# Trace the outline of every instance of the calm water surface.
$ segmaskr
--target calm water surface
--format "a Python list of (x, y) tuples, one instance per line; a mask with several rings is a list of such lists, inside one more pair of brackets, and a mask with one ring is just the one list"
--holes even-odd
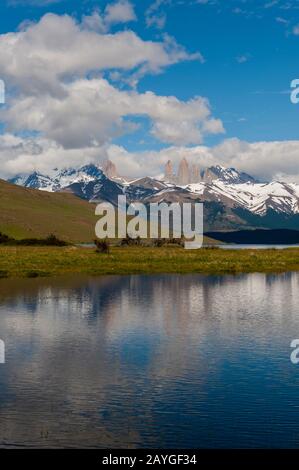
[(232, 249), (236, 250), (247, 249), (258, 249), (256, 250), (263, 249), (279, 249), (298, 248), (299, 244), (294, 244), (290, 245), (284, 244), (277, 245), (263, 244), (223, 244), (221, 245), (217, 245), (219, 248), (224, 249)]
[(173, 275), (106, 277), (95, 279), (80, 279), (0, 281), (0, 338), (6, 342), (6, 365), (0, 365), (0, 447), (96, 447), (100, 448), (155, 447), (171, 448), (299, 447), (299, 367), (290, 363), (290, 341), (299, 336), (299, 273), (279, 275), (256, 274), (237, 276), (227, 276)]

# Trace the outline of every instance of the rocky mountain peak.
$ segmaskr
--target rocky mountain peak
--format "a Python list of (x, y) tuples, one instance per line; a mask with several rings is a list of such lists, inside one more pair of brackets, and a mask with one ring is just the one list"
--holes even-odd
[(118, 177), (116, 166), (112, 161), (108, 159), (109, 160), (105, 160), (102, 168), (104, 173), (108, 178), (112, 179)]
[(68, 168), (55, 172), (53, 176), (44, 175), (36, 171), (29, 175), (19, 175), (9, 181), (26, 187), (48, 191), (62, 191), (71, 192), (76, 195), (91, 202), (107, 201), (117, 205), (118, 195), (126, 195), (128, 202), (142, 202), (146, 204), (154, 202), (204, 202), (205, 215), (208, 226), (215, 228), (227, 229), (242, 226), (282, 227), (286, 226), (294, 228), (299, 225), (299, 185), (279, 182), (260, 183), (249, 175), (234, 168), (228, 168), (218, 165), (200, 170), (196, 163), (188, 163), (187, 159), (183, 159), (177, 169), (177, 175), (173, 170), (172, 162), (168, 161), (165, 168), (165, 177), (163, 181), (146, 176), (129, 182), (113, 176), (117, 173), (114, 163), (108, 161), (101, 167), (94, 164), (85, 165), (79, 168)]
[(233, 168), (228, 168), (218, 165), (205, 168), (200, 170), (198, 165), (194, 163), (190, 165), (185, 157), (179, 162), (177, 174), (175, 174), (171, 161), (168, 161), (165, 167), (164, 178), (165, 181), (181, 186), (185, 186), (189, 184), (194, 184), (202, 182), (206, 183), (210, 183), (218, 179), (224, 182), (238, 184), (246, 182), (257, 182), (254, 178), (244, 172), (240, 172)]

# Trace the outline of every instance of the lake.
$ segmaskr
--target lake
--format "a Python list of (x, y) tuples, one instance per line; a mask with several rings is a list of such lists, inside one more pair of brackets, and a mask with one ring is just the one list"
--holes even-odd
[(298, 248), (299, 246), (298, 244), (290, 244), (292, 245), (284, 244), (279, 244), (281, 245), (273, 244), (274, 245), (268, 244), (224, 244), (220, 245), (214, 245), (222, 249), (230, 250), (251, 249), (258, 249), (256, 250), (263, 249), (279, 249)]
[(290, 342), (299, 336), (299, 273), (257, 274), (231, 276), (172, 275), (45, 279), (0, 281), (0, 337), (6, 344), (6, 363), (0, 366), (0, 447), (193, 448), (282, 448), (299, 446), (299, 367), (290, 362)]

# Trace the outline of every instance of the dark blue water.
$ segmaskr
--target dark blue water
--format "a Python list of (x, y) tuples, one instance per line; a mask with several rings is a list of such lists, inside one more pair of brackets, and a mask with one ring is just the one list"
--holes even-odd
[(299, 447), (299, 367), (290, 362), (290, 341), (299, 336), (299, 273), (279, 275), (205, 276), (195, 275), (106, 277), (99, 279), (80, 279), (0, 281), (0, 338), (6, 342), (6, 364), (0, 366), (0, 447), (88, 447), (236, 448), (279, 447)]
[(269, 244), (265, 245), (266, 244), (224, 244), (220, 245), (215, 245), (222, 249), (231, 250), (231, 249), (236, 250), (246, 249), (244, 250), (253, 249), (261, 250), (268, 249), (280, 249), (298, 248), (299, 246), (298, 244), (290, 244), (292, 245), (286, 244), (282, 244), (278, 245), (273, 244), (273, 245)]

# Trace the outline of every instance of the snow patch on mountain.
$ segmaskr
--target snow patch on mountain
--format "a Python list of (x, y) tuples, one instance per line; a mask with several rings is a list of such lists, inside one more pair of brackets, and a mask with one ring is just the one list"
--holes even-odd
[[(239, 171), (234, 168), (226, 168), (220, 165), (216, 165), (209, 168), (205, 171), (209, 171), (209, 173), (214, 175), (214, 180), (218, 179), (225, 183), (234, 184), (238, 184), (250, 182), (254, 183), (258, 183), (258, 181), (247, 173)], [(203, 175), (204, 177), (204, 172)]]
[(276, 212), (282, 212), (288, 214), (295, 214), (299, 213), (299, 185), (278, 182), (262, 183), (251, 183), (251, 182), (236, 184), (228, 184), (220, 180), (216, 180), (208, 184), (200, 183), (187, 186), (190, 191), (197, 194), (214, 196), (217, 200), (229, 199), (237, 207), (241, 207), (257, 215), (264, 215), (270, 208)]
[(30, 175), (18, 175), (9, 182), (31, 188), (52, 192), (59, 191), (69, 191), (90, 201), (108, 200), (116, 204), (118, 195), (125, 194), (130, 202), (143, 201), (147, 202), (156, 201), (185, 201), (189, 198), (195, 200), (218, 202), (231, 209), (242, 208), (256, 215), (263, 216), (270, 210), (280, 214), (291, 215), (299, 214), (299, 185), (291, 183), (285, 183), (276, 181), (265, 183), (258, 182), (248, 174), (240, 172), (233, 168), (227, 169), (219, 165), (205, 169), (205, 180), (183, 186), (176, 183), (166, 182), (150, 177), (146, 177), (128, 181), (118, 176), (110, 178), (105, 174), (102, 167), (90, 163), (79, 168), (66, 168), (60, 171), (56, 170), (51, 176), (35, 172)]

